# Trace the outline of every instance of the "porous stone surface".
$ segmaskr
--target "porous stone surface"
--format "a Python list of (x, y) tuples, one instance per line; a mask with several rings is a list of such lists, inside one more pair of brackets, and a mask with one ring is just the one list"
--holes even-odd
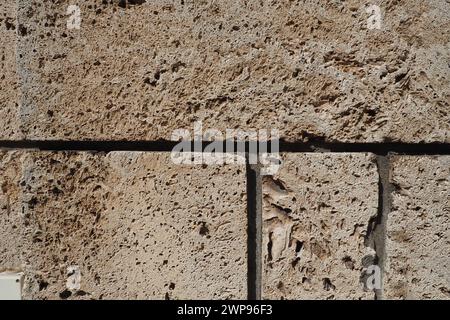
[(392, 158), (391, 181), (395, 187), (392, 197), (392, 209), (388, 216), (386, 246), (386, 257), (384, 292), (384, 298), (389, 299), (450, 299), (450, 156), (421, 157), (417, 156), (397, 156)]
[(372, 14), (360, 0), (254, 1), (229, 0), (221, 1), (132, 1), (128, 0), (78, 1), (82, 20), (80, 29), (67, 29), (67, 7), (75, 3), (69, 0), (53, 1), (19, 0), (19, 51), (21, 58), (22, 103), (19, 109), (21, 130), (28, 139), (101, 140), (147, 140), (170, 139), (174, 128), (192, 129), (193, 121), (202, 120), (205, 128), (225, 129), (278, 128), (283, 138), (289, 141), (302, 141), (314, 138), (332, 141), (396, 141), (411, 142), (450, 141), (449, 83), (450, 79), (449, 59), (450, 3), (445, 0), (374, 1), (381, 9), (381, 29), (369, 29)]
[(17, 39), (17, 26), (16, 22), (17, 18), (17, 12), (16, 1), (3, 1), (0, 5), (0, 93), (0, 140), (19, 139), (20, 123), (18, 118), (19, 102), (19, 91), (18, 82), (16, 49)]
[(266, 176), (263, 181), (263, 258), (262, 297), (266, 299), (374, 299), (374, 293), (365, 286), (366, 269), (376, 261), (375, 252), (367, 243), (372, 223), (377, 215), (378, 193), (377, 185), (378, 179), (377, 168), (374, 156), (370, 154), (291, 154), (282, 154), (283, 165), (275, 176)]
[(20, 254), (22, 242), (18, 241), (18, 236), (22, 229), (22, 222), (20, 218), (20, 211), (17, 211), (17, 206), (20, 202), (20, 179), (22, 175), (21, 164), (17, 159), (21, 154), (17, 152), (4, 152), (0, 151), (0, 272), (21, 270), (22, 266)]
[[(245, 299), (247, 295), (247, 261), (246, 232), (247, 228), (245, 167), (237, 165), (215, 166), (192, 166), (171, 164), (170, 153), (113, 152), (108, 154), (79, 152), (25, 152), (21, 153), (2, 153), (2, 170), (15, 181), (2, 183), (2, 190), (15, 197), (17, 201), (10, 200), (9, 216), (19, 216), (21, 222), (15, 234), (9, 235), (11, 222), (4, 218), (6, 199), (2, 194), (1, 260), (20, 265), (25, 274), (24, 299), (179, 299), (236, 298)], [(11, 244), (14, 236), (21, 245), (19, 262), (8, 257), (13, 248), (3, 248), (4, 234)]]

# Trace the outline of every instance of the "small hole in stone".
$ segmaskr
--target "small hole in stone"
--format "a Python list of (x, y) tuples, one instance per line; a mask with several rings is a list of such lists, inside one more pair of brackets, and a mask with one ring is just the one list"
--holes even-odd
[(65, 290), (59, 294), (59, 296), (61, 299), (65, 299), (69, 298), (72, 294), (69, 290)]
[(324, 290), (328, 291), (331, 290), (335, 290), (335, 286), (334, 286), (329, 278), (324, 278), (323, 281), (323, 286)]

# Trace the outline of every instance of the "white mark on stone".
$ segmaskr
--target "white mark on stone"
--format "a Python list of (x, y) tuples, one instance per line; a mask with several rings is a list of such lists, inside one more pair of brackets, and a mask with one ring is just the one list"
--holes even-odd
[(80, 290), (81, 284), (81, 274), (80, 270), (78, 266), (71, 266), (67, 267), (67, 278), (66, 285), (67, 289), (72, 291), (76, 291)]
[(370, 31), (375, 29), (380, 30), (382, 25), (382, 19), (381, 10), (379, 6), (377, 5), (372, 5), (374, 4), (370, 5), (366, 8), (366, 13), (370, 14), (370, 15), (367, 20), (367, 27)]
[(69, 5), (67, 9), (66, 14), (70, 16), (67, 21), (67, 27), (70, 31), (74, 29), (79, 30), (81, 26), (81, 11), (79, 6), (75, 5)]
[(366, 282), (366, 287), (370, 290), (375, 290), (373, 289), (380, 290), (381, 288), (381, 270), (379, 266), (375, 265), (372, 265), (367, 268), (366, 273), (368, 275)]

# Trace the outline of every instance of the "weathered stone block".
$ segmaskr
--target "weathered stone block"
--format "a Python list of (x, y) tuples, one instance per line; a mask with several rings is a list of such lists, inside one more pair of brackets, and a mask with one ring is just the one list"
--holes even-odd
[(384, 294), (385, 299), (450, 299), (450, 156), (429, 157), (425, 156), (397, 156), (392, 159), (391, 182), (395, 185), (395, 190), (392, 195), (392, 208), (387, 221), (386, 257)]
[(0, 151), (0, 272), (7, 271), (13, 271), (20, 270), (22, 266), (20, 254), (22, 242), (18, 240), (18, 235), (20, 235), (22, 223), (20, 216), (21, 212), (16, 210), (20, 205), (20, 179), (22, 175), (22, 169), (20, 161), (16, 161), (20, 156), (21, 152), (4, 152)]
[(202, 120), (205, 128), (216, 128), (223, 131), (227, 128), (279, 128), (282, 137), (290, 142), (317, 138), (333, 141), (450, 141), (449, 84), (450, 79), (448, 34), (450, 30), (449, 3), (441, 0), (381, 3), (380, 29), (371, 29), (374, 17), (360, 1), (238, 1), (128, 1), (78, 2), (82, 19), (80, 29), (68, 29), (67, 21), (73, 21), (74, 13), (67, 15), (67, 9), (74, 1), (51, 1), (19, 0), (19, 53), (22, 61), (23, 103), (20, 108), (22, 130), (28, 139), (111, 140), (146, 140), (169, 139), (175, 128), (192, 128), (193, 121)]
[[(10, 201), (10, 215), (19, 215), (21, 223), (15, 235), (22, 245), (20, 262), (26, 278), (24, 292), (25, 298), (42, 299), (74, 298), (103, 299), (166, 299), (247, 298), (247, 259), (246, 236), (247, 228), (245, 166), (189, 166), (172, 164), (169, 153), (114, 152), (106, 154), (98, 153), (32, 152), (27, 153), (3, 153), (9, 177), (14, 177), (15, 181), (8, 182), (4, 191), (19, 200)], [(8, 260), (8, 250), (1, 249), (2, 260)], [(12, 238), (6, 231), (6, 239)]]
[(19, 105), (19, 95), (18, 84), (16, 47), (17, 41), (17, 27), (16, 23), (17, 17), (17, 9), (15, 1), (3, 1), (0, 5), (0, 93), (0, 140), (6, 140), (19, 138), (20, 123), (18, 115)]
[(377, 168), (374, 156), (369, 154), (283, 154), (283, 166), (277, 174), (272, 177), (264, 177), (263, 184), (263, 276), (262, 282), (263, 299), (374, 299), (374, 292), (365, 288), (366, 269), (375, 262), (375, 252), (368, 244), (369, 231), (377, 214), (378, 194), (378, 179)]

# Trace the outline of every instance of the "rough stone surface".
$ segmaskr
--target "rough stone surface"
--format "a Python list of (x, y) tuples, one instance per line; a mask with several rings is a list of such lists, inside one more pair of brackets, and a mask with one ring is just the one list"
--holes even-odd
[(377, 185), (378, 179), (376, 162), (373, 155), (367, 154), (283, 154), (283, 166), (276, 175), (263, 179), (263, 273), (262, 286), (264, 299), (374, 299), (374, 293), (365, 288), (361, 279), (365, 278), (365, 269), (374, 262), (374, 251), (366, 243), (371, 222), (377, 216), (378, 192)]
[(20, 202), (20, 186), (19, 184), (22, 173), (21, 166), (17, 159), (20, 153), (14, 152), (0, 152), (0, 272), (7, 271), (14, 271), (22, 269), (20, 253), (20, 241), (16, 241), (20, 233), (22, 222), (20, 218), (20, 212), (15, 210)]
[(80, 30), (67, 30), (67, 7), (73, 0), (51, 1), (19, 0), (19, 51), (22, 56), (20, 71), (23, 95), (20, 110), (22, 132), (28, 139), (111, 140), (146, 140), (169, 139), (175, 128), (192, 128), (194, 120), (202, 120), (205, 128), (241, 128), (279, 128), (282, 138), (291, 141), (300, 141), (316, 138), (332, 141), (450, 141), (450, 77), (449, 60), (450, 2), (442, 0), (380, 1), (382, 15), (381, 30), (369, 30), (367, 24), (370, 15), (361, 1), (289, 1), (246, 1), (236, 0), (214, 1), (118, 1), (79, 1), (82, 21)]
[(16, 14), (17, 12), (16, 1), (3, 1), (0, 5), (0, 92), (0, 140), (16, 139), (19, 138), (20, 123), (17, 114), (19, 107), (18, 79), (16, 61), (17, 28), (16, 23), (17, 18)]
[(388, 217), (386, 247), (386, 257), (384, 296), (388, 299), (450, 299), (450, 156), (428, 157), (398, 156), (393, 158), (391, 179), (396, 188), (392, 196), (392, 209)]
[[(247, 298), (247, 261), (246, 232), (247, 228), (245, 167), (236, 165), (222, 166), (191, 166), (171, 164), (170, 154), (129, 152), (97, 153), (51, 153), (43, 152), (9, 153), (1, 153), (2, 172), (7, 171), (8, 180), (2, 180), (2, 227), (0, 236), (13, 244), (12, 228), (4, 229), (3, 224), (9, 224), (9, 216), (19, 216), (21, 223), (15, 234), (21, 244), (20, 260), (10, 258), (1, 241), (0, 259), (23, 269), (26, 276), (24, 297), (28, 299), (133, 299), (137, 298), (164, 299)], [(15, 206), (8, 207), (8, 197)]]

